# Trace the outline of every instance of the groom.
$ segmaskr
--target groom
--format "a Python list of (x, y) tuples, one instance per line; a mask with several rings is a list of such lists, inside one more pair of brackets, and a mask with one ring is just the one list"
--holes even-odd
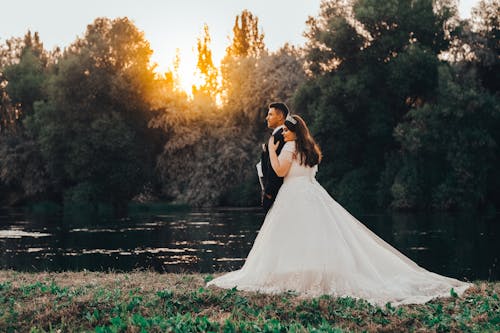
[[(261, 161), (257, 165), (257, 169), (262, 190), (261, 204), (266, 213), (270, 209), (283, 182), (283, 177), (278, 177), (271, 166), (267, 143), (262, 145)], [(273, 129), (272, 135), (274, 138), (274, 143), (279, 142), (276, 153), (279, 155), (285, 143), (283, 135), (283, 129), (285, 120), (289, 112), (287, 107), (283, 102), (270, 103), (266, 119), (268, 128)]]

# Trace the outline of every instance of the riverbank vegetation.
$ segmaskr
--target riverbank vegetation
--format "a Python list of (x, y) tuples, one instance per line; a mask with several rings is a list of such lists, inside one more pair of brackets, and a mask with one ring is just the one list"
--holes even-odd
[(267, 295), (214, 288), (205, 288), (205, 282), (213, 277), (206, 274), (161, 274), (153, 272), (132, 272), (128, 273), (104, 272), (92, 272), (26, 273), (0, 270), (0, 331), (5, 332), (70, 332), (74, 331), (115, 332), (302, 332), (343, 332), (358, 331), (379, 332), (428, 331), (495, 332), (500, 330), (500, 283), (478, 281), (461, 297), (457, 297), (452, 290), (449, 297), (434, 300), (422, 305), (385, 306), (379, 307), (370, 305), (366, 301), (349, 298), (335, 298), (327, 296), (311, 299), (303, 299), (291, 293), (279, 295)]

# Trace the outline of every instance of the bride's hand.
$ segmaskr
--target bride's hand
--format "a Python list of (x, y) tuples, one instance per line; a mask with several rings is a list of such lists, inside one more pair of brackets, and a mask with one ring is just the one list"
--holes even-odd
[(271, 136), (268, 143), (269, 150), (271, 150), (276, 151), (279, 144), (279, 142), (278, 140), (275, 144), (274, 136)]

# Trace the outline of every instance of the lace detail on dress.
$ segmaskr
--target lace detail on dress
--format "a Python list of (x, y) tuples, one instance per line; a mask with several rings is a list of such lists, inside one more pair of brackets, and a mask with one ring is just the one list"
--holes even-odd
[(281, 162), (285, 160), (289, 162), (293, 161), (295, 157), (295, 152), (296, 150), (295, 145), (295, 141), (288, 141), (290, 142), (286, 142), (281, 151), (278, 157), (278, 158)]

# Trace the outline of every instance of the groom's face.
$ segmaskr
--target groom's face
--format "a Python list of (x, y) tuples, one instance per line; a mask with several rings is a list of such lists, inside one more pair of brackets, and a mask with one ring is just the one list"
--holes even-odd
[(269, 108), (268, 113), (266, 119), (268, 128), (274, 129), (282, 124), (283, 124), (284, 118), (283, 120), (283, 115), (280, 111), (275, 109), (276, 108)]

